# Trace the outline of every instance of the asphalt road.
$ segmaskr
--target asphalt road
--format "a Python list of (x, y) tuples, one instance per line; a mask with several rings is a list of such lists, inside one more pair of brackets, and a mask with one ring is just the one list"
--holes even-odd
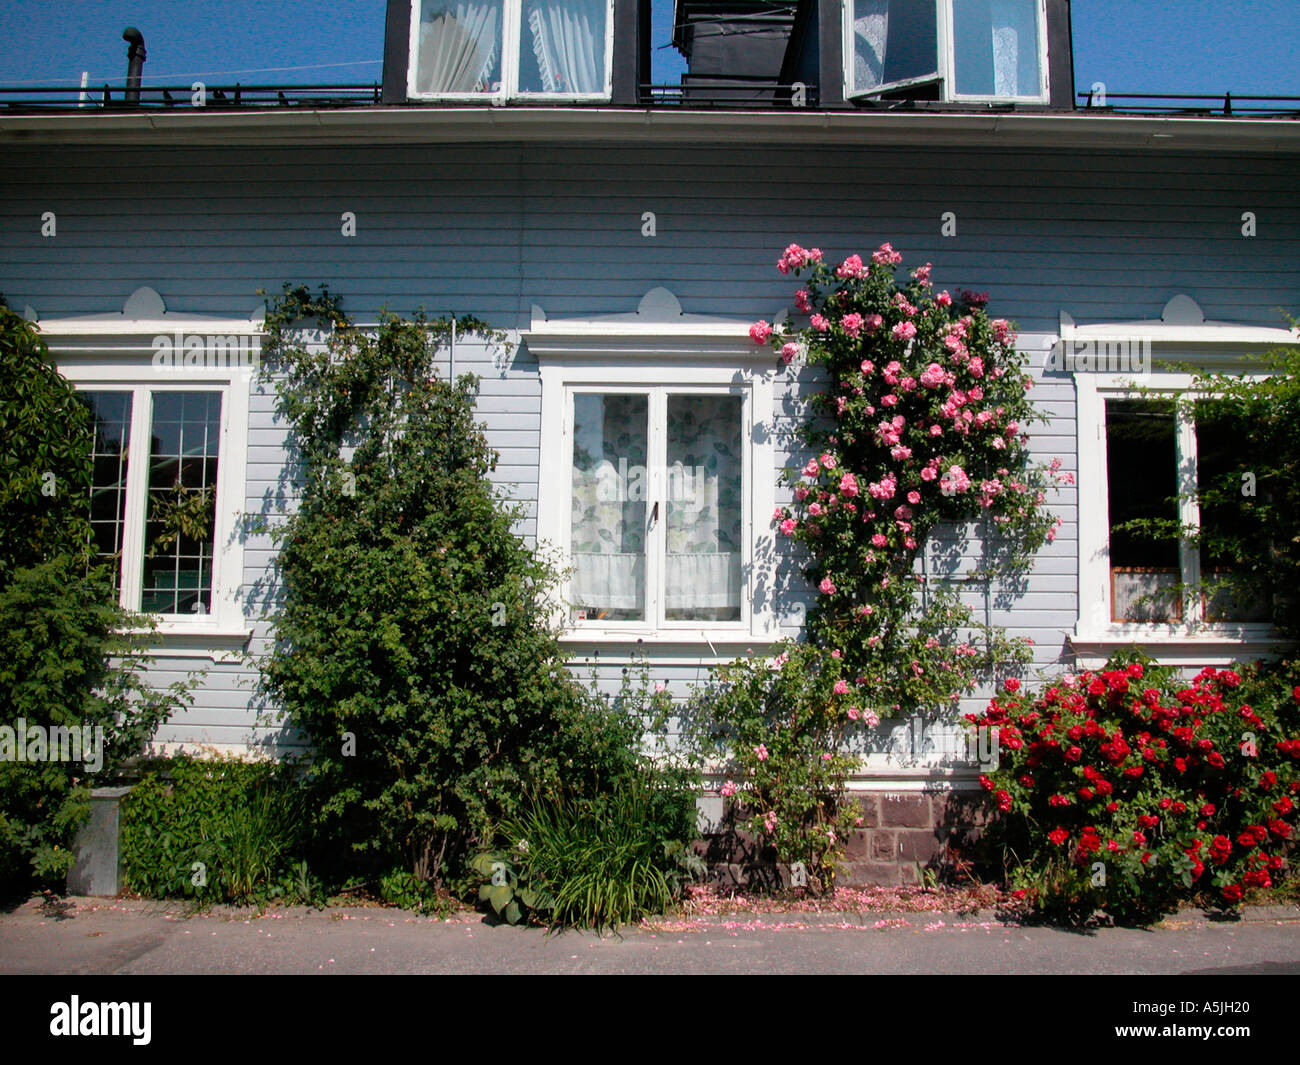
[(766, 914), (662, 922), (613, 934), (567, 933), (548, 937), (542, 930), (489, 926), (476, 916), (444, 920), (385, 909), (223, 911), (191, 916), (181, 906), (152, 902), (77, 899), (54, 911), (33, 902), (0, 916), (0, 974), (673, 974), (1300, 974), (1300, 910), (1279, 907), (1248, 911), (1245, 920), (1223, 924), (1189, 911), (1150, 930), (1108, 928), (1086, 933), (1056, 928), (1003, 925), (992, 914)]

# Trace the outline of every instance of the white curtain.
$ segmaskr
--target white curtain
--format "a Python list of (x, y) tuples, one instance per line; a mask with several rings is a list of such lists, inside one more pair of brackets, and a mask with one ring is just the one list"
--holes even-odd
[(541, 91), (548, 93), (603, 93), (605, 89), (606, 0), (526, 0), (526, 18), (541, 79)]
[(572, 598), (575, 603), (585, 607), (635, 611), (642, 610), (645, 575), (645, 555), (641, 553), (599, 553), (575, 551), (572, 557)]
[(502, 6), (499, 0), (459, 0), (449, 4), (431, 20), (421, 23), (417, 78), (417, 91), (433, 93), (465, 93), (489, 90), (498, 52)]
[(855, 39), (854, 62), (854, 89), (859, 90), (877, 87), (883, 83), (886, 44), (889, 18), (889, 0), (856, 0), (854, 8), (854, 31)]
[(701, 610), (724, 611), (737, 609), (741, 601), (741, 555), (735, 552), (668, 554), (666, 574), (666, 606), (669, 611), (678, 610), (696, 612)]

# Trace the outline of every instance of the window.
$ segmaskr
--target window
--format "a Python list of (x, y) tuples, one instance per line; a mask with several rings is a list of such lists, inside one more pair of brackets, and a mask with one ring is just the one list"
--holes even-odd
[[(1269, 620), (1268, 603), (1235, 601), (1225, 588), (1213, 590), (1214, 582), (1238, 562), (1214, 551), (1213, 533), (1241, 517), (1230, 508), (1200, 507), (1197, 494), (1224, 473), (1244, 469), (1250, 460), (1225, 424), (1222, 408), (1210, 398), (1189, 396), (1194, 374), (1161, 370), (1162, 364), (1179, 363), (1226, 371), (1246, 369), (1241, 356), (1300, 341), (1290, 330), (1206, 320), (1196, 303), (1183, 294), (1170, 300), (1160, 319), (1079, 326), (1062, 313), (1061, 342), (1048, 358), (1048, 371), (1072, 373), (1077, 396), (1079, 617), (1070, 641), (1081, 667), (1099, 666), (1118, 647), (1136, 643), (1163, 662), (1198, 667), (1271, 653), (1280, 646)], [(1196, 541), (1182, 533), (1193, 528), (1202, 531)]]
[(112, 567), (123, 606), (147, 613), (193, 617), (212, 613), (216, 512), (223, 397), (221, 391), (138, 387), (130, 389), (82, 389), (81, 394), (95, 415), (94, 468), (90, 498), (92, 533), (98, 555)]
[(585, 387), (571, 391), (570, 622), (606, 626), (632, 623), (659, 628), (679, 624), (742, 623), (745, 604), (742, 586), (745, 514), (744, 395), (738, 391), (691, 390), (663, 387), (626, 392), (598, 391)]
[(250, 627), (239, 599), (243, 578), (243, 529), (250, 384), (259, 349), (258, 320), (169, 315), (158, 293), (146, 288), (131, 294), (120, 313), (40, 320), (40, 330), (60, 371), (74, 386), (94, 414), (93, 469), (88, 504), (94, 548), (111, 567), (122, 607), (156, 616), (159, 641), (153, 653), (183, 655), (196, 652), (220, 657), (247, 640)]
[(1046, 13), (1043, 0), (845, 0), (846, 90), (849, 96), (867, 96), (908, 90), (907, 95), (953, 101), (1012, 100), (1047, 102)]
[(544, 97), (548, 99), (609, 99), (610, 91), (612, 36), (611, 0), (413, 0), (409, 89), (409, 98), (486, 99), (496, 102), (513, 98)]
[(1266, 622), (1269, 618), (1268, 603), (1242, 602), (1221, 589), (1188, 604), (1181, 590), (1200, 584), (1208, 585), (1231, 572), (1236, 561), (1216, 555), (1204, 534), (1199, 545), (1178, 535), (1181, 528), (1211, 531), (1233, 520), (1231, 513), (1199, 507), (1195, 494), (1222, 474), (1241, 468), (1245, 453), (1226, 438), (1213, 404), (1203, 400), (1178, 407), (1172, 399), (1105, 399), (1111, 622)]
[(753, 344), (746, 322), (686, 314), (668, 290), (653, 289), (634, 313), (549, 321), (537, 307), (523, 341), (539, 363), (542, 388), (537, 540), (555, 551), (569, 574), (567, 586), (558, 593), (556, 612), (573, 641), (654, 642), (740, 648), (776, 634), (777, 620), (770, 572), (775, 545), (769, 518), (775, 506), (775, 449), (770, 431), (775, 371), (769, 349)]

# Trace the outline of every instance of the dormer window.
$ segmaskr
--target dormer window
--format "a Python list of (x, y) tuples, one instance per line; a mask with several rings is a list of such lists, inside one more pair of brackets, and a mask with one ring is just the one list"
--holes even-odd
[(862, 98), (887, 94), (948, 101), (1001, 101), (1048, 102), (1045, 0), (844, 0), (847, 96)]
[(610, 98), (612, 35), (612, 0), (412, 0), (408, 97), (412, 99), (475, 99), (496, 102), (520, 98), (598, 100)]

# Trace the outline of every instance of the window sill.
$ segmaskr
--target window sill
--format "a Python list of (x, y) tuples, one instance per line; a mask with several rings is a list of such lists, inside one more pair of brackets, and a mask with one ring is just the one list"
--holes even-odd
[(145, 629), (131, 630), (134, 635), (142, 636), (148, 655), (159, 658), (207, 658), (215, 662), (239, 662), (252, 634), (252, 629), (238, 628), (233, 629), (210, 625), (183, 625), (173, 622), (159, 622), (158, 627), (152, 630)]
[(1292, 644), (1278, 637), (1270, 626), (1244, 624), (1239, 627), (1206, 629), (1194, 633), (1171, 626), (1118, 628), (1069, 635), (1068, 640), (1080, 667), (1093, 668), (1103, 665), (1113, 652), (1134, 645), (1162, 664), (1198, 668), (1208, 666), (1222, 667), (1240, 661), (1280, 655)]

